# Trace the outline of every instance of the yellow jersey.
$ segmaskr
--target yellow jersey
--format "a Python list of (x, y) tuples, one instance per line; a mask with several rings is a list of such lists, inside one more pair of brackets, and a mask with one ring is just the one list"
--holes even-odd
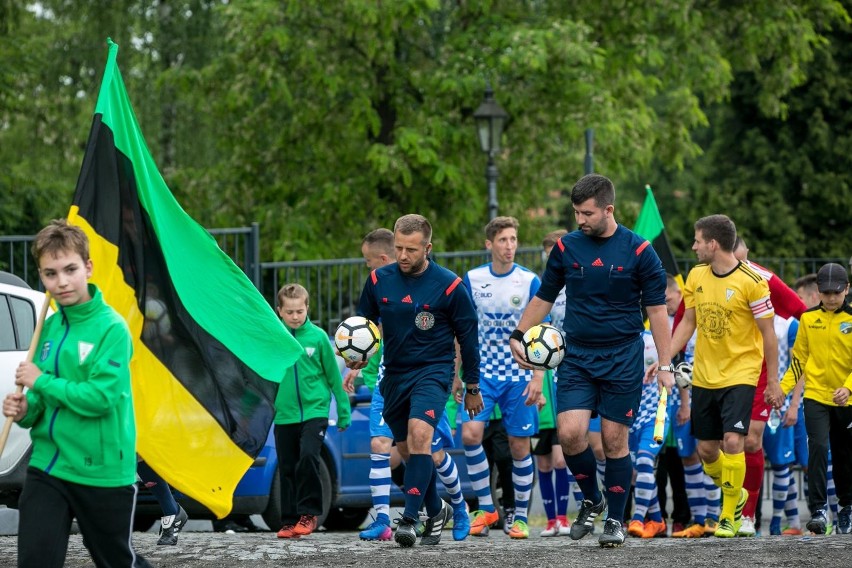
[(785, 394), (791, 391), (804, 372), (805, 378), (805, 386), (804, 397), (829, 406), (837, 406), (833, 401), (833, 395), (836, 388), (845, 387), (852, 391), (852, 308), (845, 302), (840, 309), (830, 312), (823, 309), (821, 305), (808, 310), (802, 315), (791, 358), (791, 364), (783, 376), (781, 386)]
[(709, 264), (698, 264), (689, 273), (684, 290), (685, 307), (694, 309), (697, 332), (693, 374), (693, 384), (699, 387), (713, 389), (741, 385), (757, 385), (764, 357), (762, 337), (755, 320), (774, 317), (768, 285), (765, 279), (746, 264), (740, 263), (735, 269), (724, 275), (714, 274)]

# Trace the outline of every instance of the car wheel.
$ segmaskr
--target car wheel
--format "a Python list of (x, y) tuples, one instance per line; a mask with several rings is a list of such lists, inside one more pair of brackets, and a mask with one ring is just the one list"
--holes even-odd
[(280, 528), (281, 522), (281, 490), (279, 473), (277, 467), (274, 472), (272, 481), (270, 486), (269, 497), (266, 509), (262, 512), (262, 518), (271, 531), (276, 531)]
[(360, 527), (369, 512), (369, 509), (361, 508), (335, 508), (330, 510), (324, 524), (325, 528), (329, 530), (354, 530)]
[(332, 500), (332, 480), (328, 467), (322, 458), (319, 463), (319, 475), (322, 492), (322, 514), (317, 520), (317, 526), (324, 526), (330, 512)]

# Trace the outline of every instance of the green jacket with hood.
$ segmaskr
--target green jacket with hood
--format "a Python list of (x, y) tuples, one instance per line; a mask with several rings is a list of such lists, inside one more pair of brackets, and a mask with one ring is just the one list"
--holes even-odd
[(310, 419), (329, 417), (330, 401), (332, 393), (337, 403), (338, 428), (347, 428), (352, 420), (348, 394), (343, 390), (342, 379), (337, 361), (328, 336), (321, 328), (307, 320), (304, 324), (291, 332), (304, 349), (304, 352), (294, 365), (288, 369), (280, 385), (275, 403), (275, 423), (284, 425), (304, 422)]
[(19, 426), (30, 427), (33, 450), (29, 465), (60, 479), (84, 485), (100, 487), (118, 487), (132, 485), (136, 480), (136, 435), (129, 365), (132, 354), (132, 341), (127, 325), (115, 310), (105, 303), (101, 293), (94, 284), (89, 284), (90, 301), (74, 306), (62, 307), (45, 321), (33, 362), (43, 371), (26, 394), (28, 409)]

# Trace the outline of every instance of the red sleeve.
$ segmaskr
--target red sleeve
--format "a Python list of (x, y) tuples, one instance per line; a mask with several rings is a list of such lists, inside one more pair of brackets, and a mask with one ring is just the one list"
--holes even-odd
[(794, 291), (781, 280), (777, 275), (773, 275), (768, 281), (768, 285), (770, 290), (770, 299), (772, 303), (776, 314), (783, 318), (795, 317), (798, 320), (807, 307)]
[[(685, 311), (685, 304), (682, 298), (680, 303), (674, 316), (672, 328), (672, 334), (683, 319)], [(681, 353), (685, 353), (686, 346), (681, 351)]]

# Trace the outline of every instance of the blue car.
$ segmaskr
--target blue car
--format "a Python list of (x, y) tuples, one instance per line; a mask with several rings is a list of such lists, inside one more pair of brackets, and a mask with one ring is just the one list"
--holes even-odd
[[(342, 433), (337, 430), (336, 404), (332, 404), (329, 426), (322, 450), (319, 481), (323, 488), (323, 513), (318, 520), (318, 526), (324, 526), (329, 530), (352, 530), (362, 525), (372, 505), (369, 475), (371, 462), (369, 423), (371, 392), (362, 385), (350, 399), (352, 410), (350, 427)], [(278, 475), (278, 463), (273, 433), (271, 428), (266, 444), (235, 490), (232, 512), (236, 514), (260, 514), (269, 528), (273, 530), (280, 528), (280, 483)], [(159, 506), (148, 491), (140, 487), (135, 526), (138, 530), (148, 530), (161, 516)], [(461, 428), (456, 428), (455, 448), (448, 450), (457, 464), (465, 498), (471, 500), (476, 499), (467, 475), (461, 440)], [(192, 518), (215, 518), (208, 509), (194, 500), (176, 491), (175, 497)], [(404, 497), (397, 487), (392, 485), (391, 504), (398, 507), (404, 503)]]

